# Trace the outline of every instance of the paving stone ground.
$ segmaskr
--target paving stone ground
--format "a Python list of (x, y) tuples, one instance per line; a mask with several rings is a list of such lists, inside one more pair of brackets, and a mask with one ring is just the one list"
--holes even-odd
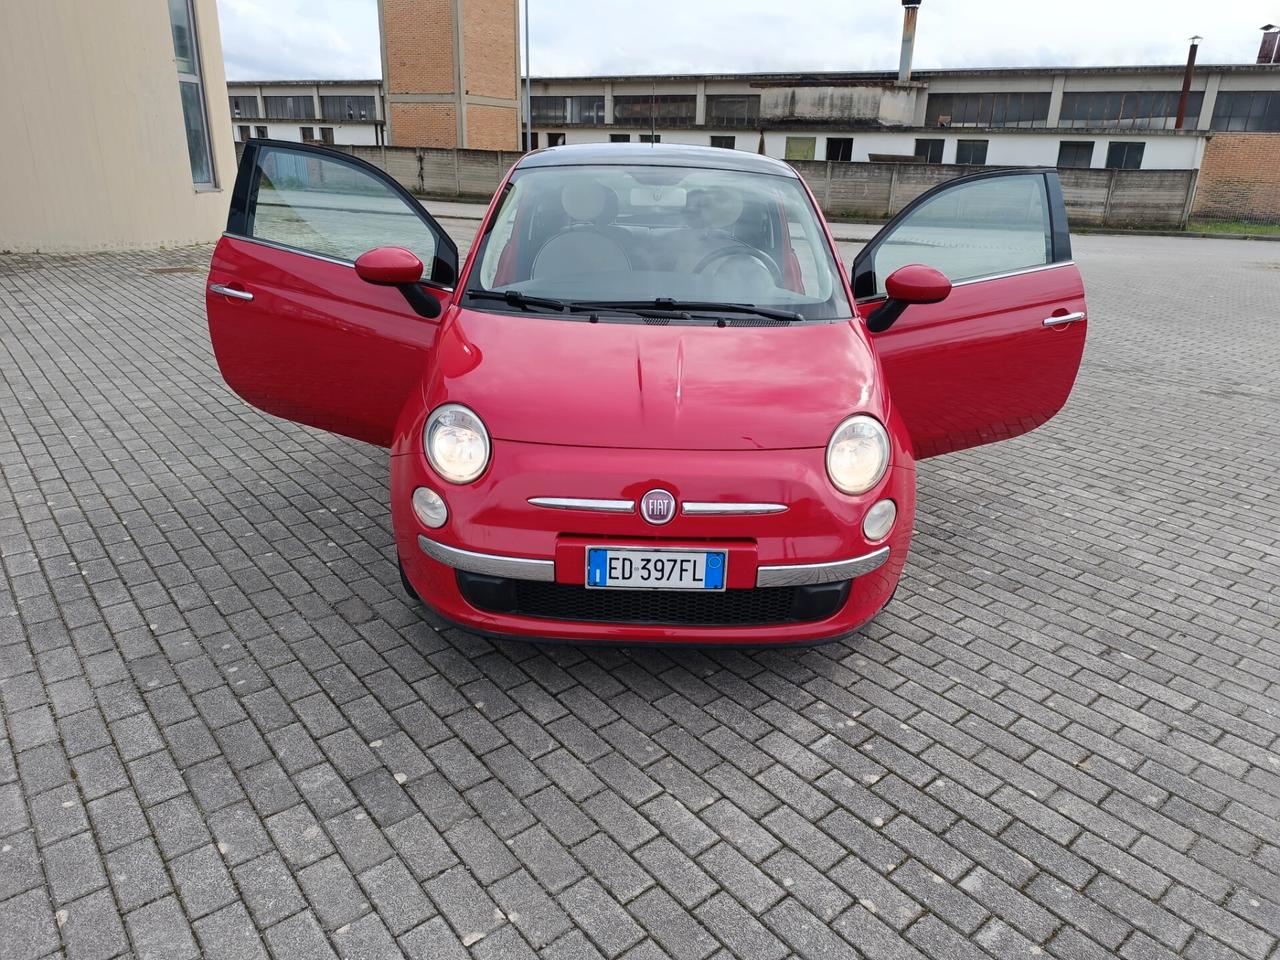
[(225, 389), (210, 353), (201, 298), (209, 248), (72, 257), (0, 256), (0, 958), (383, 958), (769, 958), (1012, 957), (1275, 960), (1280, 932), (1280, 325), (1280, 243), (1085, 236), (1076, 241), (1093, 311), (1089, 348), (1073, 400), (1052, 424), (1024, 438), (922, 464), (915, 548), (895, 603), (853, 642), (812, 649), (745, 652), (553, 647), (493, 642), (436, 624), (402, 594), (394, 564), (384, 451), (260, 416)]

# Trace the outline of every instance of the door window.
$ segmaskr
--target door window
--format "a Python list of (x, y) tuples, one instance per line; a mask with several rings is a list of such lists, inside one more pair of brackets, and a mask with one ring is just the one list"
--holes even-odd
[(1057, 166), (1061, 168), (1089, 168), (1092, 163), (1092, 157), (1094, 146), (1093, 141), (1061, 141), (1060, 143)]
[(1053, 253), (1049, 203), (1043, 175), (1037, 174), (984, 177), (949, 188), (910, 210), (884, 236), (871, 255), (872, 287), (866, 274), (855, 278), (858, 297), (885, 296), (885, 278), (902, 265), (920, 263), (936, 268), (954, 283), (1009, 273), (1050, 263)]
[(264, 147), (257, 151), (254, 185), (247, 223), (247, 236), (353, 263), (360, 254), (379, 246), (401, 246), (417, 254), (430, 274), (438, 245), (436, 235), (420, 213), (386, 182), (354, 163), (312, 151), (295, 151), (274, 147)]
[(1111, 142), (1108, 147), (1106, 167), (1110, 169), (1140, 169), (1145, 147), (1143, 142)]
[(914, 155), (925, 163), (938, 164), (942, 163), (943, 152), (945, 140), (936, 138), (917, 138), (915, 142)]
[(785, 143), (785, 159), (795, 161), (811, 160), (815, 159), (816, 137), (797, 137), (787, 136)]
[(962, 139), (957, 141), (957, 148), (956, 163), (960, 165), (984, 165), (987, 161), (988, 140), (970, 140)]
[(826, 143), (826, 160), (833, 161), (848, 162), (852, 161), (853, 145), (853, 138), (846, 138), (828, 137)]

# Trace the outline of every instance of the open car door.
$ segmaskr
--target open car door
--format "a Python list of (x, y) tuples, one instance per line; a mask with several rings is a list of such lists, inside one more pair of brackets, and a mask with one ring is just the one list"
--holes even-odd
[[(457, 247), (416, 199), (380, 169), (337, 151), (294, 143), (253, 139), (246, 144), (233, 195), (227, 230), (215, 249), (209, 273), (206, 305), (212, 343), (224, 379), (244, 400), (274, 415), (384, 446), (391, 444), (395, 423), (408, 394), (419, 379), (439, 325), (409, 303), (429, 296), (447, 307), (458, 266)], [(353, 262), (371, 248), (398, 246), (413, 252), (424, 265), (423, 281), (406, 290), (364, 282), (357, 274)]]
[(905, 421), (917, 457), (923, 458), (1020, 435), (1050, 420), (1064, 404), (1077, 375), (1085, 341), (1086, 317), (1083, 283), (1071, 255), (1065, 208), (1056, 171), (1019, 169), (988, 172), (945, 182), (919, 197), (888, 223), (858, 255), (853, 266), (854, 293), (864, 318), (886, 301), (886, 278), (901, 265), (920, 263), (937, 269), (953, 283), (951, 293), (941, 302), (910, 305), (887, 330), (872, 335), (885, 372), (891, 402)]

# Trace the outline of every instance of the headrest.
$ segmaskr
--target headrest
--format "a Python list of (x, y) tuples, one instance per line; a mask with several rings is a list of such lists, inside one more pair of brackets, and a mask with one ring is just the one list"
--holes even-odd
[(596, 181), (578, 177), (566, 184), (561, 191), (561, 202), (566, 212), (574, 222), (596, 222), (605, 211), (608, 201), (609, 189)]

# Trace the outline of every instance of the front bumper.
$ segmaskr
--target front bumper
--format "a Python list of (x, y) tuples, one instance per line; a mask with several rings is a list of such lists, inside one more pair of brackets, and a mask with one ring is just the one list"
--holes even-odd
[[(500, 636), (628, 643), (662, 642), (745, 645), (814, 642), (850, 634), (873, 617), (892, 596), (906, 559), (914, 513), (914, 467), (907, 453), (873, 491), (857, 499), (840, 495), (827, 482), (822, 450), (748, 451), (657, 451), (554, 447), (500, 441), (495, 444), (491, 469), (478, 482), (461, 488), (441, 483), (422, 458), (407, 454), (392, 458), (392, 509), (398, 547), (405, 573), (418, 595), (444, 619), (478, 632)], [(728, 554), (727, 589), (715, 599), (694, 591), (589, 590), (585, 586), (586, 548), (599, 545), (725, 550)], [(634, 500), (658, 485), (673, 492), (680, 503), (786, 504), (786, 510), (730, 517), (711, 510), (683, 512), (660, 528), (647, 524), (637, 514), (548, 507), (533, 502), (553, 498)], [(437, 531), (422, 527), (409, 506), (414, 487), (434, 488), (449, 503), (449, 521)], [(869, 544), (861, 535), (861, 519), (872, 503), (889, 496), (898, 504), (898, 520), (886, 541)]]
[[(419, 549), (429, 558), (458, 570), (500, 578), (552, 582), (557, 581), (555, 561), (479, 553), (449, 546), (419, 534), (417, 540)], [(785, 587), (846, 581), (865, 575), (879, 568), (889, 559), (890, 548), (886, 546), (861, 556), (847, 559), (817, 563), (784, 564), (756, 566), (756, 587)]]

